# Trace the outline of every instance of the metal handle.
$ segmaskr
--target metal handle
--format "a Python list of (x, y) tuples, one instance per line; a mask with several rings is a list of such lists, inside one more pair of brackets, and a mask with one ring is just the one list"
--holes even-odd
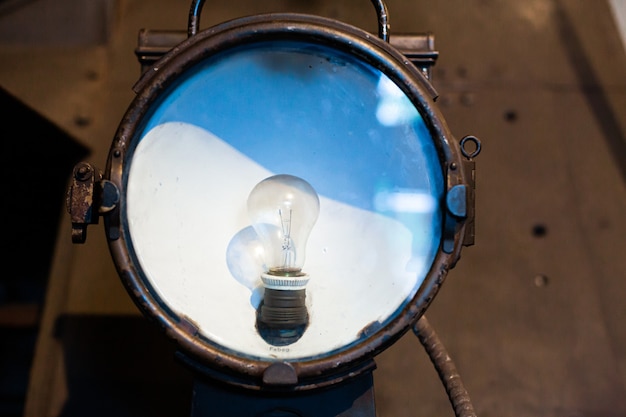
[[(378, 20), (378, 35), (384, 42), (389, 42), (389, 28), (387, 7), (384, 0), (370, 0), (375, 7)], [(192, 0), (191, 6), (189, 12), (188, 29), (187, 33), (189, 38), (198, 33), (200, 22), (200, 16), (205, 0)]]

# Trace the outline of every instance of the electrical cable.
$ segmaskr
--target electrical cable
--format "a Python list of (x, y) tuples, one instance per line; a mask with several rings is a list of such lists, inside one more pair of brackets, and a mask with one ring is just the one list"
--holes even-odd
[(454, 363), (448, 353), (445, 347), (434, 330), (426, 318), (423, 314), (418, 321), (413, 325), (413, 331), (422, 344), (435, 368), (445, 388), (455, 413), (455, 417), (476, 417), (472, 403)]

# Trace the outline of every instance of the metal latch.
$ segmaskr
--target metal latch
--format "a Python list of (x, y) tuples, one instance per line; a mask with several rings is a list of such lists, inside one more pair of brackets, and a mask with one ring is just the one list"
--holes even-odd
[(120, 194), (116, 185), (109, 181), (103, 179), (102, 172), (97, 168), (91, 164), (85, 162), (81, 162), (74, 167), (71, 184), (68, 189), (66, 197), (66, 207), (70, 215), (72, 224), (72, 243), (84, 243), (86, 240), (87, 226), (93, 224), (98, 224), (100, 215), (109, 212), (118, 205)]
[(445, 201), (447, 209), (444, 222), (443, 250), (447, 253), (453, 253), (455, 242), (455, 235), (464, 228), (462, 245), (467, 246), (474, 245), (475, 235), (475, 163), (473, 159), (481, 152), (481, 144), (478, 138), (471, 136), (465, 136), (460, 142), (461, 153), (466, 159), (462, 161), (462, 166), (458, 167), (454, 162), (450, 165), (447, 177), (448, 188)]

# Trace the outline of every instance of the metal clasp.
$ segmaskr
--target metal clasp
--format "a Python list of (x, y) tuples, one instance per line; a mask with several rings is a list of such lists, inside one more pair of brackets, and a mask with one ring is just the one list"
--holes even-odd
[(72, 224), (72, 243), (85, 243), (87, 234), (87, 226), (93, 224), (98, 224), (100, 215), (108, 212), (117, 206), (120, 196), (118, 188), (111, 182), (107, 180), (103, 180), (102, 172), (97, 168), (91, 164), (85, 162), (81, 162), (74, 167), (71, 184), (68, 188), (66, 196), (66, 208), (70, 215)]
[(456, 162), (449, 164), (447, 176), (448, 189), (445, 197), (446, 210), (442, 248), (444, 252), (449, 253), (453, 252), (458, 234), (462, 232), (463, 236), (462, 246), (470, 246), (474, 244), (475, 236), (475, 163), (473, 159), (481, 152), (481, 144), (479, 139), (474, 136), (465, 136), (460, 142), (460, 149), (464, 159), (460, 168)]

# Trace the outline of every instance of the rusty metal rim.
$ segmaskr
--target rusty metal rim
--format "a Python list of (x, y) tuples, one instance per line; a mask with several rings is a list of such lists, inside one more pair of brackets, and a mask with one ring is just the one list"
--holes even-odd
[[(382, 71), (404, 91), (422, 115), (436, 143), (444, 177), (448, 176), (448, 188), (450, 181), (449, 165), (461, 164), (460, 150), (434, 102), (436, 95), (426, 79), (402, 54), (385, 42), (358, 28), (326, 18), (297, 14), (266, 14), (237, 19), (210, 28), (184, 41), (163, 57), (139, 81), (134, 88), (137, 94), (121, 122), (112, 145), (107, 165), (106, 176), (120, 188), (122, 197), (120, 205), (105, 217), (105, 226), (110, 250), (120, 277), (133, 300), (144, 314), (156, 322), (187, 356), (218, 378), (229, 383), (251, 389), (262, 389), (262, 375), (275, 362), (246, 357), (223, 347), (201, 336), (191, 321), (178, 316), (167, 307), (151, 287), (135, 256), (123, 215), (127, 169), (136, 139), (136, 132), (141, 131), (141, 124), (160, 94), (183, 73), (197, 63), (222, 51), (252, 42), (276, 40), (289, 40), (319, 43), (355, 56)], [(329, 385), (365, 372), (368, 367), (362, 365), (391, 345), (407, 332), (426, 310), (438, 291), (448, 271), (458, 259), (465, 229), (461, 223), (454, 237), (454, 249), (448, 254), (439, 249), (429, 272), (412, 300), (384, 327), (366, 339), (326, 356), (287, 361), (297, 375), (297, 384), (284, 388), (291, 390), (306, 390)], [(453, 183), (468, 183), (463, 172), (454, 173)]]

